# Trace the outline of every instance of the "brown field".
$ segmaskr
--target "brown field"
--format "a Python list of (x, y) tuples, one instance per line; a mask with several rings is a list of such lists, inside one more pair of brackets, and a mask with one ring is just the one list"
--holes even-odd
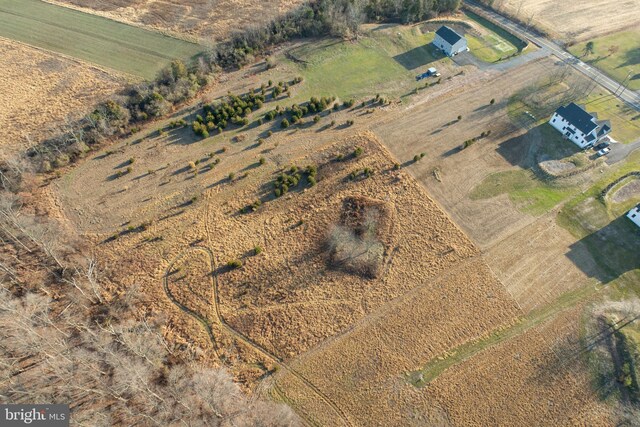
[(584, 306), (578, 305), (551, 320), (512, 339), (482, 352), (475, 357), (447, 371), (421, 391), (424, 395), (426, 408), (435, 405), (448, 415), (447, 421), (451, 425), (485, 426), (490, 425), (575, 425), (606, 426), (613, 425), (612, 409), (596, 398), (591, 387), (584, 354), (579, 340), (580, 318)]
[(86, 64), (15, 42), (0, 38), (0, 67), (3, 71), (0, 76), (0, 102), (3, 106), (0, 115), (0, 126), (3, 130), (0, 140), (0, 146), (12, 149), (20, 149), (35, 143), (48, 134), (52, 129), (64, 123), (67, 118), (73, 119), (90, 109), (98, 100), (113, 93), (124, 83), (123, 79)]
[[(290, 404), (310, 425), (542, 425), (546, 423), (599, 425), (609, 423), (607, 408), (595, 401), (581, 363), (561, 363), (576, 354), (581, 306), (562, 313), (552, 309), (547, 321), (487, 348), (448, 368), (422, 389), (410, 383), (408, 373), (453, 356), (463, 344), (491, 342), (491, 338), (530, 320), (522, 316), (551, 303), (569, 291), (589, 285), (589, 271), (581, 271), (565, 253), (576, 240), (556, 226), (551, 213), (536, 216), (524, 213), (506, 195), (482, 200), (470, 198), (471, 191), (493, 173), (525, 167), (539, 145), (539, 135), (512, 124), (507, 107), (509, 97), (554, 70), (554, 63), (545, 59), (503, 73), (466, 70), (463, 75), (421, 92), (404, 103), (364, 111), (344, 109), (321, 118), (264, 136), (268, 123), (199, 140), (190, 129), (167, 130), (168, 119), (83, 160), (51, 185), (53, 201), (59, 205), (68, 223), (92, 240), (109, 288), (116, 295), (136, 286), (140, 317), (164, 320), (164, 335), (180, 355), (210, 366), (226, 365), (245, 388)], [(303, 185), (276, 199), (272, 195), (272, 180), (292, 166), (317, 165), (317, 186)], [(263, 74), (256, 68), (227, 75), (204, 99), (214, 99), (230, 90), (240, 93), (276, 75), (281, 67)], [(338, 261), (353, 247), (355, 260), (363, 246), (375, 268), (362, 270)], [(377, 213), (365, 228), (359, 221), (357, 209), (350, 212), (345, 199), (362, 201)], [(460, 152), (462, 141), (491, 129), (491, 136)], [(352, 228), (354, 238), (335, 241), (337, 225)], [(193, 119), (195, 107), (188, 107), (171, 117)], [(373, 176), (349, 179), (350, 172), (373, 169)], [(258, 198), (263, 202), (256, 212), (240, 212)], [(366, 241), (356, 229), (374, 230)], [(231, 259), (241, 261), (241, 269), (226, 266)], [(415, 164), (413, 157), (423, 151), (426, 157)], [(364, 150), (361, 156), (351, 155), (357, 146)], [(355, 126), (343, 124), (355, 117)], [(396, 161), (404, 166), (394, 171)]]
[(606, 34), (619, 31), (640, 25), (640, 0), (587, 0), (571, 2), (567, 1), (545, 0), (499, 0), (494, 2), (494, 8), (505, 11), (518, 17), (525, 22), (532, 21), (546, 31), (566, 41), (579, 41)]
[[(408, 425), (425, 407), (414, 400), (421, 394), (403, 378), (405, 373), (432, 359), (446, 355), (447, 351), (465, 342), (490, 334), (494, 329), (506, 326), (515, 320), (519, 310), (481, 259), (475, 258), (464, 261), (435, 278), (420, 280), (414, 289), (356, 324), (351, 331), (297, 360), (293, 365), (342, 407), (348, 413), (353, 424), (365, 426)], [(389, 280), (404, 281), (406, 272), (397, 271), (394, 278), (389, 272)], [(428, 420), (435, 421), (432, 415)]]
[[(523, 88), (536, 84), (545, 76), (555, 72), (556, 65), (548, 58), (505, 72), (498, 80), (489, 75), (484, 82), (462, 92), (455, 92), (427, 102), (418, 102), (406, 108), (401, 117), (395, 116), (375, 124), (372, 128), (397, 158), (410, 164), (407, 170), (421, 182), (457, 223), (481, 248), (486, 261), (525, 312), (549, 303), (564, 293), (587, 284), (593, 272), (580, 270), (590, 261), (588, 252), (579, 247), (572, 254), (573, 259), (568, 258), (569, 247), (577, 240), (555, 223), (555, 210), (540, 217), (527, 213), (513, 203), (507, 194), (485, 199), (472, 198), (470, 194), (490, 175), (499, 172), (527, 169), (535, 162), (537, 151), (545, 142), (536, 128), (526, 129), (514, 124), (510, 117), (509, 97)], [(492, 135), (466, 149), (458, 150), (462, 142), (490, 129)], [(586, 186), (597, 176), (592, 173), (580, 174), (581, 185)], [(413, 155), (421, 152), (428, 153), (419, 163), (411, 163)], [(496, 99), (495, 105), (487, 105), (491, 97)], [(458, 114), (464, 116), (460, 122), (454, 121)]]
[(247, 0), (226, 0), (222, 1), (202, 0), (165, 0), (161, 1), (149, 0), (120, 0), (107, 2), (92, 0), (46, 0), (51, 3), (76, 8), (85, 12), (92, 13), (119, 21), (185, 36), (204, 42), (209, 41), (219, 41), (224, 39), (235, 31), (254, 26), (261, 23), (265, 23), (279, 15), (285, 13), (302, 4), (302, 0), (285, 0), (256, 2)]

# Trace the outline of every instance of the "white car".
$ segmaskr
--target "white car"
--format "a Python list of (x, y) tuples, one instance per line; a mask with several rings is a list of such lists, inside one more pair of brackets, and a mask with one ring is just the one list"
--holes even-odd
[(597, 152), (597, 157), (601, 157), (609, 153), (612, 150), (608, 147), (605, 147)]

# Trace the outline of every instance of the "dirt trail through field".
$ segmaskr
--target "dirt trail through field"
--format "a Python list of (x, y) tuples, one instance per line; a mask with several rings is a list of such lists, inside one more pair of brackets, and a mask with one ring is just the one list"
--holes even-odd
[[(353, 425), (345, 413), (338, 407), (336, 403), (327, 396), (306, 378), (287, 364), (279, 357), (271, 353), (263, 347), (255, 343), (241, 333), (230, 326), (223, 318), (220, 310), (219, 295), (217, 290), (218, 284), (218, 280), (214, 254), (208, 247), (200, 246), (192, 246), (179, 253), (169, 265), (165, 271), (163, 278), (163, 287), (168, 298), (180, 309), (196, 319), (203, 325), (207, 332), (215, 349), (216, 340), (211, 327), (213, 325), (203, 315), (189, 308), (180, 302), (171, 291), (169, 287), (169, 279), (172, 274), (175, 263), (187, 256), (190, 251), (200, 251), (207, 254), (211, 273), (208, 274), (213, 293), (213, 307), (214, 321), (235, 338), (276, 364), (284, 370), (303, 382), (309, 389), (337, 413), (344, 422), (344, 425), (349, 426)], [(205, 217), (205, 228), (207, 236), (207, 240), (210, 241), (211, 237), (208, 225), (210, 217), (210, 206), (213, 204), (208, 202)]]

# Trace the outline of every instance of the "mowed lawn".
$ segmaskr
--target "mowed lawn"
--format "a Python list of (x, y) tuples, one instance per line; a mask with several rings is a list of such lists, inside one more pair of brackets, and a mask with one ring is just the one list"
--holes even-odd
[(497, 62), (507, 58), (522, 50), (527, 46), (524, 42), (502, 28), (483, 18), (469, 11), (465, 11), (465, 16), (469, 21), (473, 21), (483, 27), (486, 32), (480, 36), (474, 36), (468, 33), (466, 36), (471, 53), (479, 59), (486, 62)]
[(630, 90), (640, 90), (640, 30), (633, 30), (613, 34), (591, 40), (594, 42), (594, 53), (584, 56), (584, 50), (587, 42), (577, 44), (569, 48), (570, 52), (579, 57), (584, 61), (600, 69), (619, 82), (628, 82)]
[(290, 51), (295, 58), (306, 61), (306, 64), (292, 64), (305, 79), (305, 83), (301, 97), (314, 96), (329, 96), (334, 95), (344, 99), (371, 96), (377, 93), (388, 96), (401, 96), (416, 87), (415, 76), (429, 67), (451, 66), (451, 60), (446, 58), (430, 44), (434, 37), (434, 33), (422, 34), (417, 27), (391, 26), (380, 26), (369, 31), (356, 41), (345, 41), (337, 39), (325, 39), (303, 45)]
[(89, 14), (35, 0), (0, 0), (0, 36), (74, 57), (135, 76), (150, 79), (173, 59), (188, 59), (195, 56), (204, 49), (199, 45)]

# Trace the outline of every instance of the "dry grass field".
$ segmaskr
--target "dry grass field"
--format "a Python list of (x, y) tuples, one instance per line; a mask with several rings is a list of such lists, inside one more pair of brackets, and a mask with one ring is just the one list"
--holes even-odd
[[(344, 426), (397, 425), (610, 425), (610, 409), (597, 401), (580, 354), (581, 317), (586, 299), (593, 296), (589, 254), (575, 245), (577, 238), (555, 224), (556, 205), (592, 182), (591, 172), (580, 174), (557, 199), (548, 188), (522, 186), (536, 181), (538, 158), (566, 155), (542, 126), (525, 127), (515, 119), (513, 96), (557, 70), (554, 61), (545, 58), (504, 72), (476, 70), (469, 66), (431, 86), (382, 106), (357, 99), (354, 106), (304, 118), (304, 124), (281, 128), (280, 121), (256, 121), (276, 105), (288, 106), (325, 92), (331, 85), (319, 75), (277, 57), (277, 67), (265, 71), (264, 63), (227, 75), (197, 102), (74, 165), (49, 187), (52, 204), (69, 225), (91, 239), (108, 289), (116, 296), (136, 287), (140, 318), (163, 320), (165, 337), (177, 354), (208, 366), (227, 366), (244, 388), (288, 404), (311, 425)], [(271, 79), (288, 81), (300, 72), (304, 82), (291, 86), (291, 97), (265, 101), (264, 109), (250, 115), (250, 124), (201, 139), (189, 128), (170, 128), (175, 119), (195, 120), (200, 105), (232, 92), (241, 94)], [(365, 54), (360, 47), (318, 45), (317, 59), (329, 58), (332, 52)], [(278, 198), (273, 188), (295, 175), (296, 184)], [(346, 82), (339, 97), (345, 98), (363, 90)], [(400, 85), (413, 85), (413, 75), (398, 72)], [(482, 133), (486, 135), (462, 151), (459, 146)]]
[(123, 79), (84, 63), (34, 48), (15, 42), (0, 38), (0, 67), (3, 71), (0, 76), (0, 103), (4, 106), (0, 111), (0, 127), (4, 130), (0, 136), (0, 144), (3, 148), (20, 149), (38, 141), (57, 125), (64, 123), (65, 119), (77, 117), (91, 108), (98, 100), (115, 92), (124, 83)]
[(640, 26), (640, 0), (588, 0), (572, 2), (568, 1), (544, 0), (496, 0), (493, 7), (515, 15), (526, 22), (531, 21), (550, 33), (566, 41), (581, 41), (589, 38)]
[(106, 2), (93, 0), (46, 0), (52, 3), (77, 8), (85, 12), (101, 15), (115, 20), (171, 33), (202, 41), (219, 41), (230, 35), (233, 31), (253, 26), (260, 23), (267, 22), (275, 17), (292, 9), (301, 4), (301, 0), (256, 1), (242, 0), (225, 0), (221, 1), (203, 0), (165, 0), (161, 1), (149, 0), (122, 0)]
[(517, 337), (481, 352), (475, 357), (446, 372), (422, 390), (427, 408), (434, 406), (440, 408), (448, 415), (448, 425), (570, 425), (608, 426), (614, 424), (612, 409), (596, 398), (592, 391), (584, 353), (580, 343), (580, 317), (584, 306), (579, 305)]

